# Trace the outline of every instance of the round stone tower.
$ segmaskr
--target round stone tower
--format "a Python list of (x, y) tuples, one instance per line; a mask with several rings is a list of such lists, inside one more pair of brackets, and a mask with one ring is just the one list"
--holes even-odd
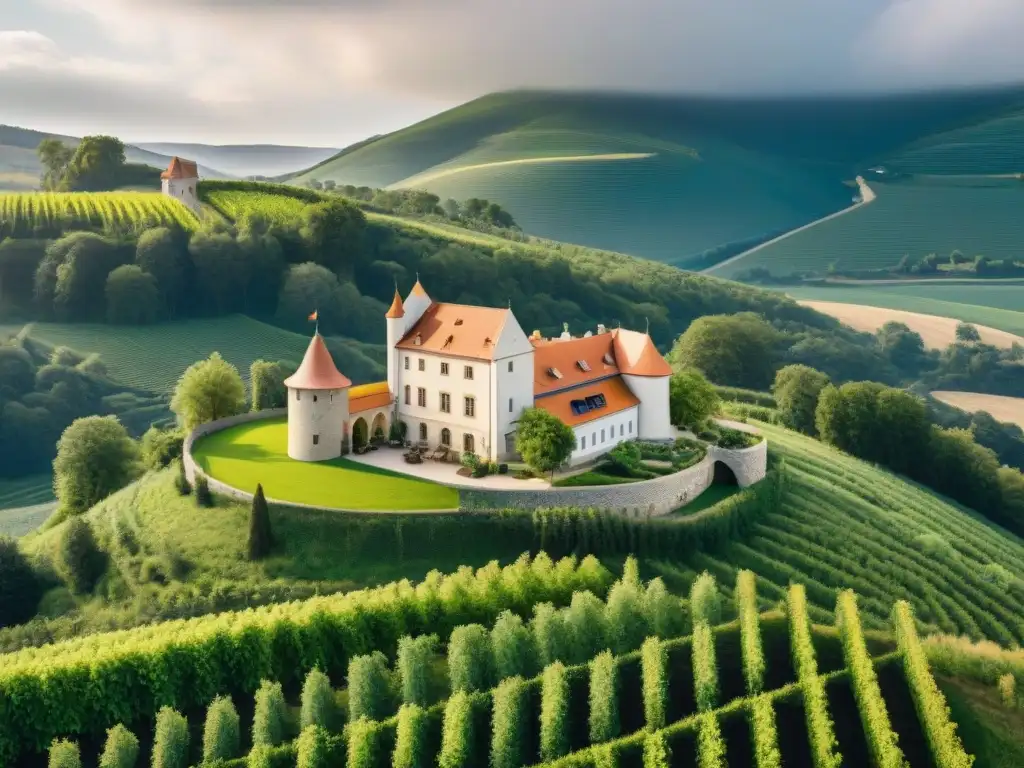
[(352, 382), (338, 371), (321, 335), (316, 333), (310, 343), (298, 371), (284, 382), (288, 390), (288, 455), (293, 459), (303, 461), (321, 461), (341, 457), (345, 426), (349, 417), (349, 388)]

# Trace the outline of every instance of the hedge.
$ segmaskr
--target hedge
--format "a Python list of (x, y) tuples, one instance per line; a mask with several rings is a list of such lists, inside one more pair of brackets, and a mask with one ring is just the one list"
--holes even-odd
[(568, 753), (570, 746), (570, 687), (565, 666), (558, 661), (545, 668), (542, 675), (540, 729), (540, 753), (543, 760), (555, 759)]
[(231, 699), (223, 696), (215, 698), (208, 708), (204, 727), (203, 742), (203, 761), (209, 763), (239, 757), (241, 739), (240, 718)]
[(171, 708), (164, 706), (157, 715), (152, 757), (152, 768), (185, 768), (188, 764), (189, 736), (188, 723), (185, 717)]
[(669, 704), (668, 667), (668, 654), (663, 641), (656, 637), (650, 637), (644, 643), (641, 650), (641, 670), (645, 723), (648, 730), (658, 730), (666, 725), (667, 711)]
[(441, 747), (438, 764), (442, 768), (471, 768), (475, 746), (474, 741), (476, 737), (474, 730), (473, 710), (468, 692), (456, 690), (445, 705)]
[(710, 712), (702, 716), (698, 731), (698, 763), (701, 768), (727, 768), (726, 757), (726, 749), (716, 714)]
[(591, 743), (600, 743), (614, 739), (619, 735), (620, 726), (619, 711), (619, 692), (618, 667), (611, 651), (604, 651), (590, 662), (589, 707), (589, 733)]
[(721, 596), (715, 578), (707, 571), (703, 571), (694, 581), (691, 586), (689, 598), (691, 617), (694, 626), (701, 622), (714, 625), (720, 622), (722, 609)]
[(788, 594), (788, 604), (791, 650), (799, 682), (803, 691), (804, 705), (809, 740), (815, 768), (839, 768), (843, 761), (835, 734), (834, 725), (829, 713), (827, 697), (823, 680), (818, 674), (815, 652), (813, 643), (805, 589), (801, 584), (791, 584)]
[(694, 685), (695, 697), (699, 711), (708, 711), (714, 709), (718, 702), (719, 691), (718, 674), (715, 652), (715, 638), (710, 626), (705, 622), (700, 622), (694, 628), (692, 646)]
[(394, 768), (429, 768), (431, 761), (427, 753), (426, 737), (427, 719), (426, 714), (421, 707), (411, 704), (406, 704), (401, 707), (397, 717), (396, 742), (392, 764)]
[(335, 722), (335, 702), (334, 693), (327, 675), (315, 667), (307, 676), (301, 692), (300, 727), (303, 729), (311, 725), (318, 725), (330, 730)]
[(77, 734), (100, 734), (117, 723), (152, 719), (164, 703), (186, 711), (202, 710), (216, 695), (251, 695), (263, 679), (274, 679), (297, 689), (310, 669), (320, 667), (334, 680), (344, 679), (349, 658), (378, 648), (393, 657), (400, 636), (435, 632), (447, 634), (456, 626), (474, 621), (490, 621), (504, 608), (527, 615), (534, 604), (547, 600), (565, 604), (578, 589), (604, 594), (612, 576), (593, 558), (554, 563), (543, 553), (532, 561), (526, 555), (504, 569), (493, 563), (475, 572), (467, 567), (447, 577), (433, 571), (419, 586), (404, 581), (377, 588), (195, 619), (168, 622), (117, 632), (100, 634), (6, 655), (0, 663), (0, 764), (12, 764), (24, 750), (43, 751), (55, 737)]
[[(556, 661), (569, 662), (575, 661), (573, 630), (569, 625), (567, 613), (558, 610), (550, 603), (543, 603), (535, 606), (531, 626), (534, 645), (540, 665), (546, 666)], [(604, 629), (604, 603), (590, 593), (578, 593), (573, 596), (573, 603), (588, 596), (599, 604), (601, 613), (601, 622), (595, 627), (599, 631)], [(604, 635), (602, 631), (600, 643), (603, 648)]]
[(839, 594), (836, 606), (836, 622), (839, 629), (847, 665), (851, 674), (851, 681), (865, 733), (873, 760), (879, 768), (904, 768), (908, 765), (897, 743), (897, 736), (892, 727), (873, 664), (865, 643), (858, 613), (855, 594), (848, 590)]
[(386, 656), (378, 650), (370, 654), (353, 657), (349, 663), (347, 679), (348, 689), (349, 721), (354, 722), (362, 718), (377, 720), (387, 717), (390, 713), (391, 698), (390, 693), (390, 675)]
[(438, 635), (421, 635), (417, 637), (405, 636), (399, 640), (397, 655), (397, 666), (402, 688), (402, 701), (407, 704), (426, 705), (429, 693), (429, 679), (428, 675), (431, 662), (438, 651), (439, 641)]
[(971, 768), (975, 758), (967, 754), (956, 732), (956, 724), (951, 720), (949, 708), (931, 673), (925, 653), (918, 637), (912, 607), (905, 601), (898, 601), (893, 608), (893, 622), (898, 645), (902, 655), (906, 679), (912, 695), (917, 713), (937, 768)]
[(671, 768), (671, 758), (672, 754), (664, 735), (662, 732), (654, 732), (647, 735), (644, 740), (643, 747), (643, 768)]
[(501, 682), (493, 693), (493, 699), (491, 763), (492, 768), (520, 768), (527, 763), (529, 755), (526, 742), (528, 730), (528, 694), (521, 677), (512, 677)]
[(135, 768), (139, 753), (139, 742), (137, 737), (122, 724), (119, 724), (108, 730), (104, 749), (98, 764), (99, 768)]
[(490, 636), (486, 628), (477, 623), (457, 627), (452, 631), (448, 646), (449, 677), (452, 691), (466, 690), (470, 692), (488, 689), (492, 680), (493, 652)]
[(297, 741), (296, 747), (297, 751), (296, 768), (328, 768), (329, 764), (328, 751), (329, 733), (319, 725), (309, 725), (303, 729)]
[(750, 701), (750, 717), (751, 736), (754, 752), (756, 768), (782, 768), (782, 759), (778, 744), (778, 738), (775, 712), (770, 696), (760, 695)]
[(748, 570), (742, 570), (737, 574), (736, 587), (734, 595), (740, 623), (743, 665), (748, 695), (754, 696), (762, 692), (764, 683), (765, 662), (760, 633), (760, 623), (756, 591), (756, 575)]
[(508, 611), (504, 611), (498, 616), (491, 631), (491, 640), (496, 680), (517, 676), (525, 678), (533, 677), (538, 671), (537, 649), (531, 629), (525, 625), (521, 617)]

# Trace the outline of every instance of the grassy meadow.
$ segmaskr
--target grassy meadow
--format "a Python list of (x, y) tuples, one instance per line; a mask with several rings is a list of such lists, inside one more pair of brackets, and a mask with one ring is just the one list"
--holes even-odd
[(874, 202), (751, 252), (746, 256), (707, 270), (709, 274), (729, 278), (754, 268), (763, 268), (778, 276), (800, 273), (825, 273), (832, 263), (840, 269), (874, 269), (895, 266), (906, 253), (913, 259), (921, 259), (931, 253), (946, 255), (957, 249), (971, 258), (980, 254), (992, 259), (1024, 259), (1024, 249), (1021, 244), (1024, 231), (1020, 214), (1024, 201), (1024, 183), (1014, 179), (943, 179), (933, 178), (883, 183), (867, 180), (878, 196)]
[(213, 478), (250, 493), (255, 492), (257, 484), (262, 484), (265, 493), (269, 498), (317, 506), (369, 511), (426, 510), (453, 510), (458, 508), (458, 493), (455, 489), (340, 458), (322, 462), (298, 462), (287, 457), (287, 422), (284, 418), (238, 425), (203, 438), (194, 445), (194, 457), (204, 472)]

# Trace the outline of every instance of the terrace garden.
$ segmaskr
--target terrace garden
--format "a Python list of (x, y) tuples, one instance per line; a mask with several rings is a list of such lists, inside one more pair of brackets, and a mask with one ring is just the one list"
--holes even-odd
[(666, 444), (638, 441), (629, 441), (621, 443), (600, 460), (592, 469), (557, 480), (552, 484), (556, 487), (572, 487), (612, 485), (642, 481), (672, 474), (693, 466), (706, 456), (706, 448), (699, 442), (685, 438), (679, 438), (672, 444)]

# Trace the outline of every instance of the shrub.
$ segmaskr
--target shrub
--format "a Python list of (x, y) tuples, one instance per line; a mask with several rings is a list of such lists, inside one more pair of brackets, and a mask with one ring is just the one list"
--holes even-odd
[(49, 360), (50, 364), (66, 367), (73, 367), (81, 363), (84, 359), (79, 353), (66, 346), (57, 346), (52, 351)]
[(429, 691), (429, 675), (430, 665), (438, 646), (438, 637), (434, 635), (422, 635), (415, 638), (407, 636), (401, 638), (398, 645), (397, 666), (401, 682), (403, 703), (427, 706)]
[(451, 634), (448, 649), (449, 674), (452, 690), (479, 691), (486, 690), (490, 684), (493, 661), (490, 638), (485, 628), (477, 624), (458, 626)]
[(208, 508), (213, 506), (214, 502), (206, 476), (197, 472), (195, 478), (195, 485), (194, 487), (196, 504), (200, 507)]
[(669, 702), (668, 677), (667, 663), (668, 655), (663, 641), (655, 637), (650, 637), (644, 643), (641, 650), (641, 666), (643, 697), (646, 726), (648, 730), (656, 730), (665, 727), (667, 710)]
[(955, 550), (948, 540), (938, 533), (926, 533), (916, 536), (913, 541), (914, 546), (926, 554), (932, 557), (950, 557), (956, 554)]
[(671, 768), (671, 761), (672, 753), (663, 732), (656, 732), (645, 735), (643, 746), (643, 768)]
[(520, 768), (528, 762), (525, 743), (528, 731), (528, 702), (527, 689), (520, 677), (515, 677), (503, 680), (493, 692), (492, 740), (491, 761), (492, 768)]
[(333, 727), (335, 720), (334, 708), (335, 704), (334, 693), (328, 676), (318, 668), (314, 668), (307, 675), (303, 685), (301, 696), (300, 727), (304, 729), (312, 725), (316, 725), (326, 729)]
[(570, 748), (569, 737), (569, 702), (570, 692), (566, 669), (560, 662), (556, 662), (545, 668), (542, 679), (540, 723), (540, 750), (542, 760), (552, 760), (567, 754)]
[(330, 764), (328, 760), (328, 732), (319, 725), (310, 725), (303, 728), (296, 743), (296, 768), (328, 768)]
[(772, 701), (769, 696), (760, 695), (750, 701), (750, 721), (756, 768), (782, 768), (782, 759), (778, 744), (778, 738), (775, 713)]
[(379, 724), (367, 718), (363, 718), (349, 724), (347, 731), (348, 735), (346, 768), (372, 768), (380, 763)]
[(474, 727), (472, 707), (469, 695), (466, 691), (460, 690), (454, 692), (446, 703), (442, 729), (442, 740), (438, 762), (439, 768), (471, 768), (474, 750)]
[(618, 667), (611, 652), (606, 650), (593, 658), (590, 663), (589, 700), (589, 734), (591, 743), (595, 744), (610, 741), (618, 737), (620, 732), (619, 707), (619, 690)]
[(264, 558), (270, 554), (273, 544), (273, 538), (269, 510), (261, 484), (258, 484), (252, 500), (247, 546), (248, 559), (253, 562)]
[(155, 735), (152, 753), (152, 768), (186, 768), (188, 763), (189, 730), (187, 721), (185, 717), (170, 707), (164, 706), (159, 711), (156, 718)]
[(756, 577), (752, 571), (744, 570), (738, 573), (735, 594), (736, 605), (740, 623), (743, 664), (748, 695), (758, 695), (763, 689), (763, 682), (765, 663), (761, 641), (756, 591)]
[(97, 543), (89, 523), (80, 516), (68, 520), (60, 534), (55, 564), (56, 570), (72, 591), (82, 594), (90, 591), (106, 568), (106, 556)]
[(98, 768), (135, 768), (140, 751), (138, 738), (122, 724), (118, 724), (107, 731), (107, 736), (104, 748), (99, 760)]
[(725, 745), (717, 718), (713, 713), (708, 713), (701, 718), (698, 734), (698, 761), (700, 768), (727, 768)]
[(797, 364), (782, 367), (776, 374), (772, 389), (782, 421), (791, 428), (812, 436), (816, 434), (815, 415), (820, 393), (830, 382), (827, 375), (808, 366)]
[(101, 416), (96, 415), (76, 419), (63, 432), (57, 445), (57, 456), (53, 463), (54, 487), (61, 511), (67, 515), (76, 515), (84, 512), (111, 494), (125, 486), (135, 477), (138, 467), (138, 446), (115, 415)]
[(18, 624), (33, 617), (43, 593), (43, 586), (28, 560), (20, 550), (15, 539), (0, 535), (0, 627)]
[(644, 610), (651, 630), (660, 638), (667, 639), (678, 637), (685, 631), (685, 620), (680, 600), (669, 592), (661, 578), (655, 578), (648, 583), (644, 597)]
[(56, 740), (50, 745), (49, 752), (48, 768), (81, 768), (81, 764), (80, 751), (77, 743), (66, 740)]
[[(569, 661), (573, 654), (572, 641), (572, 636), (564, 613), (555, 609), (551, 603), (543, 603), (535, 606), (531, 625), (536, 651), (541, 664), (545, 666), (556, 661)], [(603, 616), (604, 606), (598, 601)]]
[(255, 704), (252, 739), (254, 745), (278, 746), (285, 740), (288, 711), (281, 684), (263, 680), (255, 695)]
[(219, 696), (213, 700), (208, 708), (203, 737), (203, 761), (209, 763), (238, 757), (240, 753), (240, 723), (238, 714), (230, 697)]
[(147, 469), (158, 470), (169, 466), (172, 462), (181, 459), (185, 434), (181, 429), (164, 430), (152, 425), (143, 435), (140, 444), (142, 462)]
[(720, 399), (715, 389), (699, 371), (691, 369), (674, 374), (670, 380), (670, 413), (671, 423), (678, 426), (692, 426), (703, 422), (717, 412), (720, 406)]
[(721, 622), (722, 600), (715, 579), (710, 573), (704, 570), (691, 585), (690, 596), (690, 606), (693, 626), (701, 622), (705, 622), (711, 625), (716, 625)]
[(718, 682), (718, 675), (715, 652), (714, 634), (710, 626), (705, 622), (700, 622), (694, 626), (692, 638), (692, 649), (695, 698), (699, 711), (708, 711), (713, 709), (717, 706), (719, 693)]
[(649, 629), (643, 603), (643, 594), (639, 586), (624, 580), (613, 585), (606, 600), (606, 621), (609, 645), (613, 651), (620, 655), (637, 649), (649, 633)]
[(391, 703), (387, 658), (378, 650), (370, 654), (353, 657), (348, 664), (349, 721), (353, 722), (363, 717), (376, 720), (385, 717), (388, 713)]
[(997, 689), (1001, 699), (1006, 707), (1013, 709), (1016, 705), (1016, 680), (1012, 673), (1005, 673), (997, 680)]
[(571, 660), (579, 663), (591, 659), (606, 647), (605, 607), (603, 602), (590, 592), (578, 592), (573, 594), (571, 603), (564, 613), (566, 632), (572, 648)]
[(1010, 571), (1000, 564), (996, 563), (988, 563), (982, 567), (980, 575), (983, 580), (996, 585), (1001, 589), (1005, 590), (1010, 588), (1014, 581), (1014, 576)]
[(175, 488), (181, 496), (186, 496), (192, 494), (192, 487), (187, 478), (183, 461), (178, 460), (176, 464)]
[(491, 631), (491, 639), (495, 670), (498, 681), (515, 676), (526, 678), (532, 677), (536, 674), (537, 662), (537, 652), (533, 636), (529, 628), (525, 626), (521, 617), (509, 611), (503, 611), (498, 617)]
[(431, 762), (427, 752), (426, 736), (427, 720), (426, 713), (420, 707), (410, 704), (405, 704), (399, 709), (396, 731), (396, 743), (393, 756), (393, 768), (429, 768)]

